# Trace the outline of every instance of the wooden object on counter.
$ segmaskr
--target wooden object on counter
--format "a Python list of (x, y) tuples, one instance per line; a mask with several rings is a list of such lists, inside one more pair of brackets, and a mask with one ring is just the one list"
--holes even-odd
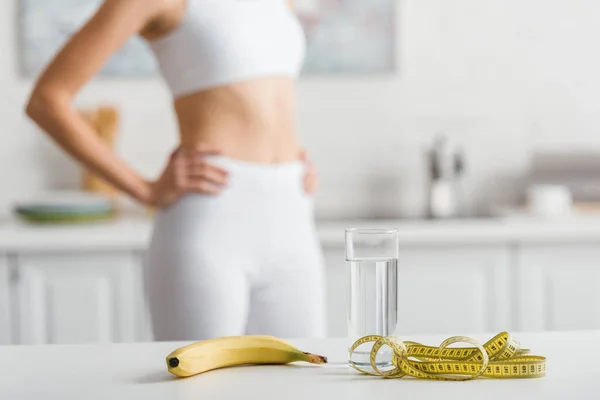
[[(81, 112), (84, 117), (108, 147), (113, 148), (118, 131), (119, 120), (118, 115), (118, 111), (112, 107), (100, 107), (92, 110), (82, 110)], [(117, 206), (119, 192), (116, 188), (99, 176), (88, 170), (85, 169), (83, 179), (83, 190), (101, 194), (111, 197)]]
[(583, 202), (576, 202), (574, 203), (574, 207), (575, 211), (581, 214), (587, 214), (600, 215), (600, 202), (585, 202), (581, 201)]

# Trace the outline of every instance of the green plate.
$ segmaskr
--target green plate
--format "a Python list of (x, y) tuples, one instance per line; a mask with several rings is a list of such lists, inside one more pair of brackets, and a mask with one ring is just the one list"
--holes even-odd
[(116, 210), (112, 209), (100, 212), (77, 213), (51, 212), (39, 212), (23, 210), (16, 210), (16, 212), (21, 218), (30, 222), (41, 223), (82, 223), (91, 222), (109, 219), (116, 214)]

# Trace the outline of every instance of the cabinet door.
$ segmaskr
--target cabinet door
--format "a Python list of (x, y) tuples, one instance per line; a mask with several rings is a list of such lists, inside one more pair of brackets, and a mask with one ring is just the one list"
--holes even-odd
[[(436, 333), (453, 335), (458, 334), (483, 333), (492, 333), (513, 328), (509, 316), (509, 265), (510, 255), (508, 246), (424, 246), (420, 247), (401, 247), (398, 268), (399, 292), (398, 331), (400, 335)], [(347, 285), (347, 270), (343, 248), (325, 248), (325, 254), (327, 273), (327, 287), (328, 335), (332, 337), (345, 337), (347, 333), (346, 319), (347, 315), (346, 297)]]
[(146, 254), (145, 252), (138, 252), (136, 255), (140, 261), (135, 274), (136, 278), (134, 284), (136, 295), (136, 320), (137, 332), (136, 337), (138, 342), (150, 342), (154, 341), (154, 335), (152, 329), (152, 320), (148, 302), (145, 294), (144, 279), (144, 269), (146, 264), (145, 260)]
[(399, 304), (398, 331), (401, 336), (412, 334), (438, 334), (453, 335), (489, 333), (510, 329), (509, 321), (509, 248), (502, 246), (425, 246), (419, 247), (401, 248), (399, 262)]
[(6, 256), (0, 253), (0, 345), (11, 344), (11, 329), (9, 309), (10, 292), (9, 288), (10, 280), (9, 264)]
[(519, 290), (518, 309), (519, 324), (520, 329), (529, 331), (560, 330), (600, 329), (600, 243), (592, 244), (533, 246), (522, 246), (519, 251), (518, 286)]
[(62, 344), (123, 342), (135, 340), (137, 326), (135, 317), (137, 301), (134, 283), (138, 259), (132, 254), (50, 254), (21, 256), (17, 258), (18, 273), (17, 296), (19, 302), (18, 309), (19, 342), (30, 344)]
[(347, 337), (347, 308), (346, 301), (347, 279), (345, 261), (345, 252), (343, 248), (333, 247), (324, 249), (326, 276), (326, 308), (328, 325), (327, 326), (327, 337)]

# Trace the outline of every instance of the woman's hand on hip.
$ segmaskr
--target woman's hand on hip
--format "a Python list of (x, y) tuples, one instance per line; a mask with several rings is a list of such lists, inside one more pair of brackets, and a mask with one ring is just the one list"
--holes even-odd
[(306, 169), (303, 181), (305, 191), (309, 194), (313, 194), (316, 192), (318, 184), (318, 178), (316, 170), (314, 166), (310, 160), (306, 151), (306, 150), (302, 149), (300, 153), (300, 159), (305, 163)]
[(161, 207), (166, 207), (172, 204), (185, 194), (192, 192), (208, 194), (218, 194), (227, 182), (228, 172), (222, 168), (212, 164), (203, 158), (202, 155), (215, 154), (220, 154), (217, 149), (204, 145), (200, 145), (196, 149), (190, 150), (179, 148), (172, 153), (168, 163), (161, 177), (156, 181), (150, 183), (150, 202), (152, 206)]

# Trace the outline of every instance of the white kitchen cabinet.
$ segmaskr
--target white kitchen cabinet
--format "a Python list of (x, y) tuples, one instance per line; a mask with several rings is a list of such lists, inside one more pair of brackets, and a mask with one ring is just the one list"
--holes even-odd
[[(509, 302), (510, 250), (508, 246), (414, 246), (401, 248), (399, 262), (399, 300), (398, 323), (400, 335), (435, 333), (450, 334), (484, 333), (512, 329)], [(343, 248), (325, 248), (327, 268), (327, 285), (328, 299), (327, 303), (329, 336), (339, 337), (346, 336), (346, 301), (347, 279)]]
[(518, 252), (516, 273), (518, 278), (515, 283), (518, 289), (518, 298), (517, 305), (519, 326), (524, 331), (600, 329), (600, 243), (580, 244), (538, 245), (523, 245)]
[(10, 312), (9, 304), (10, 294), (10, 273), (8, 260), (7, 256), (0, 253), (0, 345), (6, 345), (11, 343), (11, 335)]
[(437, 246), (401, 247), (399, 262), (399, 335), (436, 333), (452, 335), (493, 332), (510, 329), (509, 284), (510, 259), (509, 248), (505, 246), (478, 246), (459, 245), (455, 246)]
[(18, 328), (18, 342), (26, 344), (56, 344), (101, 343), (135, 341), (138, 337), (139, 294), (136, 289), (139, 279), (139, 258), (133, 253), (77, 253), (67, 254), (51, 253), (42, 255), (20, 255), (15, 258), (18, 275), (14, 289), (16, 302), (13, 307), (17, 309), (16, 316)]
[[(456, 221), (362, 221), (320, 222), (318, 232), (325, 251), (327, 291), (328, 337), (346, 336), (346, 300), (347, 280), (342, 231), (348, 226), (398, 226), (401, 234), (399, 269), (400, 299), (399, 334), (409, 339), (413, 334), (438, 333), (443, 335), (485, 332), (535, 330), (600, 329), (600, 225), (593, 221), (561, 224), (538, 221)], [(0, 343), (97, 343), (152, 340), (150, 318), (143, 294), (142, 263), (144, 250), (151, 231), (149, 222), (124, 219), (110, 224), (40, 227), (15, 223), (0, 224)]]
[(136, 337), (138, 342), (149, 342), (154, 341), (154, 336), (152, 330), (152, 323), (150, 309), (144, 291), (145, 290), (144, 286), (143, 271), (145, 263), (145, 252), (136, 252), (136, 256), (139, 261), (136, 266), (135, 270), (136, 280), (133, 282), (136, 301), (136, 306), (137, 332)]
[(324, 249), (326, 269), (326, 289), (327, 319), (328, 323), (327, 328), (329, 337), (345, 337), (347, 334), (347, 311), (346, 300), (347, 280), (345, 262), (345, 252), (343, 248), (335, 247), (327, 247)]

